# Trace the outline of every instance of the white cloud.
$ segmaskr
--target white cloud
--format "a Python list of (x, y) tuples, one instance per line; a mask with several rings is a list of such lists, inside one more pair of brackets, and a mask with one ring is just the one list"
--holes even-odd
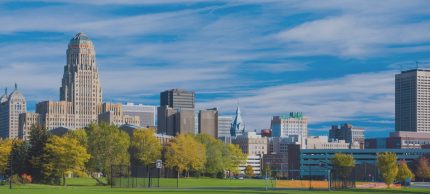
[(269, 127), (271, 116), (291, 112), (303, 112), (308, 117), (311, 124), (326, 122), (337, 122), (356, 119), (360, 117), (392, 118), (394, 110), (394, 71), (383, 72), (355, 74), (333, 79), (316, 81), (310, 81), (297, 84), (289, 84), (259, 89), (254, 91), (250, 91), (253, 95), (244, 97), (238, 96), (235, 98), (205, 102), (198, 105), (200, 107), (219, 107), (222, 112), (227, 113), (233, 112), (238, 101), (239, 101), (243, 114), (244, 119), (248, 127), (260, 129)]

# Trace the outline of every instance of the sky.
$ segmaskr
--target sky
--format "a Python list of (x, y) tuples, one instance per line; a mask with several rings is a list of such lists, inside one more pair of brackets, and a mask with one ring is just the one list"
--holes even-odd
[(355, 126), (365, 128), (367, 137), (382, 137), (394, 130), (394, 77), (401, 69), (414, 68), (417, 60), (420, 67), (430, 66), (430, 1), (406, 1), (340, 0), (336, 1), (278, 0), (124, 0), (73, 0), (26, 0), (22, 1), (4, 0), (0, 3), (0, 87), (12, 89), (15, 82), (28, 101), (28, 110), (33, 111), (36, 103), (45, 100), (59, 100), (59, 91), (68, 41), (78, 32), (85, 32), (94, 42), (105, 101), (122, 103), (129, 102), (158, 105), (160, 92), (168, 89), (177, 88), (195, 91), (198, 109), (218, 107), (221, 115), (232, 115), (239, 103), (247, 130), (270, 128), (271, 116), (302, 111), (309, 121), (310, 135), (325, 135), (333, 124), (351, 123)]

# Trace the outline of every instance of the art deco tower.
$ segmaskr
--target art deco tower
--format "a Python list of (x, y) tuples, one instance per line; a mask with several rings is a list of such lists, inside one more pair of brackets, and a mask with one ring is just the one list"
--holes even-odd
[(98, 108), (102, 102), (102, 91), (101, 89), (99, 75), (96, 63), (96, 55), (93, 43), (85, 33), (78, 33), (70, 40), (67, 51), (67, 63), (64, 68), (64, 72), (62, 80), (62, 85), (60, 88), (60, 100), (65, 101), (72, 102), (72, 111), (76, 118), (77, 123), (83, 127), (93, 122), (96, 122), (99, 113)]

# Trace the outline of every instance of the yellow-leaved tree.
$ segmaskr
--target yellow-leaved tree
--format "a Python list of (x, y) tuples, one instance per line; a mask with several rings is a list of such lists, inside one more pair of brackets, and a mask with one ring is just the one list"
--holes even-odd
[(135, 155), (136, 159), (140, 162), (148, 166), (156, 162), (156, 160), (161, 159), (161, 154), (162, 146), (159, 140), (156, 138), (154, 129), (139, 129), (135, 131), (134, 130), (131, 140), (131, 145), (132, 151)]
[(79, 143), (76, 139), (66, 136), (61, 137), (57, 136), (51, 136), (45, 146), (45, 157), (49, 158), (49, 162), (43, 165), (45, 170), (48, 176), (61, 176), (63, 180), (63, 185), (66, 185), (65, 178), (65, 173), (68, 172), (82, 171), (84, 169), (85, 163), (89, 160), (90, 156), (87, 152), (86, 148)]
[(378, 154), (377, 159), (377, 165), (381, 176), (384, 182), (387, 186), (389, 188), (396, 178), (398, 171), (397, 161), (397, 157), (395, 153), (387, 152), (383, 153)]
[(204, 145), (196, 141), (192, 135), (186, 134), (180, 134), (170, 141), (165, 151), (166, 167), (175, 169), (178, 171), (177, 175), (179, 179), (179, 173), (184, 172), (189, 172), (189, 170), (200, 170), (204, 167), (206, 159), (206, 151)]
[(8, 164), (9, 156), (11, 152), (12, 148), (12, 140), (8, 139), (2, 140), (0, 138), (0, 174), (3, 175), (4, 175), (7, 168), (8, 168)]

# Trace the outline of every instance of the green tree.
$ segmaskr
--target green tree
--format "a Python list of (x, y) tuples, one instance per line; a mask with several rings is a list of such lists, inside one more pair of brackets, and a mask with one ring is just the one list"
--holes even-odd
[(29, 155), (30, 145), (28, 142), (22, 141), (16, 141), (12, 148), (11, 155), (12, 156), (13, 168), (14, 173), (15, 173), (19, 175), (25, 174), (23, 173), (29, 174), (30, 170)]
[(94, 176), (94, 172), (101, 172), (107, 179), (109, 185), (111, 182), (110, 176), (111, 172), (111, 165), (128, 165), (130, 160), (128, 151), (130, 144), (130, 138), (127, 133), (123, 132), (114, 125), (110, 125), (104, 123), (100, 125), (92, 124), (86, 128), (86, 132), (88, 136), (88, 151), (91, 156), (87, 164), (87, 169), (89, 172), (88, 174), (100, 184), (106, 184), (98, 178)]
[(225, 162), (228, 161), (224, 159), (228, 156), (229, 156), (229, 151), (226, 145), (219, 140), (207, 134), (200, 134), (195, 137), (197, 141), (204, 145), (206, 149), (206, 158), (210, 158), (210, 160), (206, 160), (204, 169), (204, 173), (213, 177), (215, 177), (218, 173), (222, 173), (226, 167)]
[(355, 166), (355, 161), (352, 155), (348, 154), (340, 153), (336, 153), (334, 157), (332, 159), (332, 163), (334, 167), (334, 169), (341, 177), (345, 178), (349, 176)]
[(247, 155), (243, 153), (241, 149), (238, 145), (232, 144), (227, 144), (228, 151), (229, 155), (228, 156), (224, 158), (226, 163), (226, 168), (230, 173), (234, 174), (238, 174), (239, 172), (239, 166), (246, 163)]
[(251, 165), (247, 165), (245, 168), (244, 172), (246, 177), (250, 178), (251, 177), (255, 176), (255, 174), (252, 166)]
[(395, 153), (387, 152), (383, 153), (378, 154), (377, 159), (377, 166), (379, 170), (381, 176), (384, 182), (387, 185), (388, 189), (395, 179), (397, 175), (398, 171), (397, 161), (397, 157)]
[(2, 140), (1, 138), (0, 141), (0, 174), (4, 175), (5, 174), (8, 167), (9, 162), (8, 162), (10, 154), (12, 150), (12, 140), (8, 139)]
[(30, 133), (29, 141), (30, 145), (29, 156), (29, 162), (31, 166), (30, 172), (31, 176), (32, 174), (33, 182), (39, 182), (46, 183), (52, 181), (47, 179), (48, 178), (44, 176), (43, 169), (43, 164), (49, 163), (49, 159), (44, 157), (43, 156), (45, 152), (44, 149), (47, 142), (49, 136), (50, 136), (48, 132), (45, 128), (38, 126), (32, 126)]
[(405, 160), (401, 160), (398, 167), (397, 180), (399, 180), (403, 183), (405, 183), (407, 178), (411, 178), (409, 179), (412, 180), (416, 177), (415, 176), (411, 171), (408, 166), (406, 161)]
[(57, 136), (53, 136), (49, 138), (47, 143), (45, 147), (45, 156), (50, 159), (48, 163), (44, 164), (45, 173), (53, 172), (55, 177), (58, 172), (62, 178), (63, 185), (66, 185), (65, 172), (71, 172), (82, 171), (86, 162), (87, 162), (90, 156), (87, 152), (86, 148), (80, 144), (77, 140), (66, 136), (62, 137)]
[(184, 172), (189, 172), (189, 170), (195, 170), (197, 171), (203, 169), (206, 159), (206, 150), (204, 145), (196, 141), (192, 135), (186, 134), (180, 134), (171, 140), (166, 148), (165, 154), (166, 162), (166, 167), (176, 169), (178, 172), (177, 176), (179, 177), (179, 173)]
[(415, 172), (416, 176), (422, 179), (430, 178), (430, 170), (429, 161), (425, 156), (421, 156), (416, 163), (416, 167)]

